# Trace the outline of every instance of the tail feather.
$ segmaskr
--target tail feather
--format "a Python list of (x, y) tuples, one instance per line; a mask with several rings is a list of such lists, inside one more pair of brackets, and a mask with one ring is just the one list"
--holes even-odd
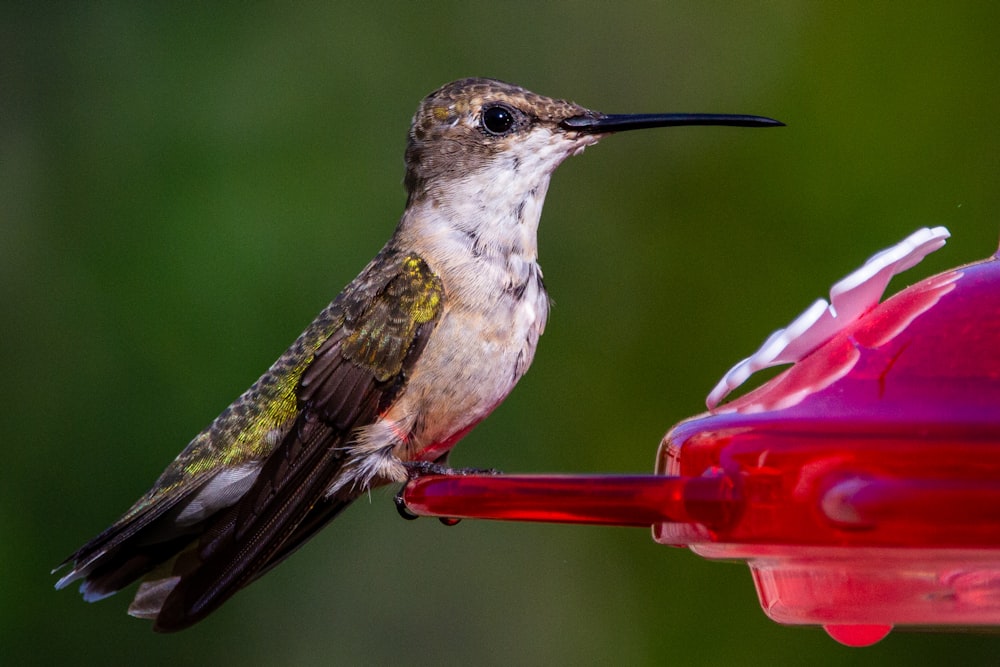
[(169, 541), (126, 550), (121, 548), (115, 556), (101, 563), (86, 575), (86, 579), (81, 586), (81, 591), (86, 601), (90, 602), (102, 599), (122, 589), (172, 558), (192, 542), (192, 536), (185, 535)]
[(340, 435), (321, 422), (311, 422), (290, 434), (281, 450), (267, 461), (254, 485), (238, 503), (214, 519), (204, 532), (196, 548), (184, 553), (175, 562), (173, 575), (181, 577), (163, 601), (153, 629), (164, 632), (183, 629), (201, 620), (233, 595), (290, 555), (310, 536), (352, 501), (355, 496), (327, 498), (326, 491), (344, 463), (342, 451), (335, 444)]
[(165, 601), (181, 579), (180, 575), (144, 581), (140, 584), (135, 596), (128, 609), (128, 614), (134, 617), (150, 620), (155, 620), (159, 614)]
[(170, 558), (191, 541), (198, 532), (198, 524), (179, 526), (172, 520), (176, 511), (175, 504), (152, 506), (145, 511), (117, 522), (64, 560), (53, 572), (72, 564), (72, 569), (55, 583), (55, 589), (63, 589), (76, 580), (84, 579), (80, 589), (86, 601), (91, 602), (110, 596)]

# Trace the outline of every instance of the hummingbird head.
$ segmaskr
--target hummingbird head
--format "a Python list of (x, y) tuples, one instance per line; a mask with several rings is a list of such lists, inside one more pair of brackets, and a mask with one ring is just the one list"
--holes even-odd
[(539, 95), (517, 86), (490, 79), (470, 78), (452, 82), (433, 92), (422, 101), (412, 121), (406, 153), (406, 186), (411, 198), (430, 191), (457, 189), (460, 182), (488, 180), (521, 172), (529, 179), (544, 179), (569, 155), (598, 140), (594, 134), (563, 130), (559, 124), (565, 119), (594, 113), (576, 104)]
[(484, 78), (467, 78), (447, 84), (424, 98), (413, 118), (406, 153), (406, 186), (411, 200), (429, 194), (452, 194), (463, 189), (460, 184), (472, 182), (478, 188), (487, 183), (509, 189), (533, 189), (546, 184), (553, 170), (564, 160), (611, 133), (634, 129), (693, 124), (756, 126), (781, 125), (778, 121), (760, 117), (705, 114), (670, 114), (606, 115), (567, 101), (542, 96), (515, 85)]

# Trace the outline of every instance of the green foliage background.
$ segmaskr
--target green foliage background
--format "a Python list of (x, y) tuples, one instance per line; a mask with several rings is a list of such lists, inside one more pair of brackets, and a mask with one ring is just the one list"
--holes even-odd
[(672, 424), (703, 409), (703, 398), (720, 374), (871, 254), (924, 225), (947, 225), (955, 238), (902, 282), (987, 255), (996, 250), (999, 214), (1000, 9), (993, 3), (538, 3), (415, 3), (3, 3), (0, 7), (0, 294), (3, 336), (0, 435), (5, 450), (0, 502), (0, 641), (6, 664), (686, 664), (996, 664), (1000, 640), (992, 635), (895, 633), (873, 649), (844, 649), (816, 629), (781, 628), (763, 617), (745, 566), (704, 561), (689, 552), (655, 545), (645, 530), (467, 522), (449, 530), (433, 521), (401, 522), (386, 489), (359, 503), (295, 557), (188, 632), (162, 637), (125, 615), (126, 595), (88, 606), (72, 592), (54, 593), (49, 568), (123, 512), (186, 442), (271, 362), (387, 239), (404, 204), (401, 158), (409, 119), (420, 97), (444, 82), (468, 75), (491, 75), (609, 112), (686, 111), (760, 113), (788, 122), (781, 131), (688, 128), (615, 137), (564, 165), (553, 180), (541, 228), (541, 258), (556, 305), (532, 370), (507, 402), (460, 445), (452, 462), (520, 472), (649, 471), (659, 438)]

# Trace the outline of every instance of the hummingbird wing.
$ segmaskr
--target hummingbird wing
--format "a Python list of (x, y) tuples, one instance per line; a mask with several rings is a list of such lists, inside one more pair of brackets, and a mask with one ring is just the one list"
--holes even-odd
[[(332, 427), (325, 437), (331, 442), (370, 419), (371, 404), (385, 404), (405, 385), (405, 372), (419, 354), (441, 306), (443, 292), (440, 283), (419, 256), (406, 257), (388, 246), (312, 324), (261, 378), (191, 442), (150, 489), (119, 520), (63, 562), (74, 566), (56, 585), (60, 589), (77, 579), (85, 579), (80, 591), (89, 602), (108, 596), (186, 549), (248, 491), (273, 452), (289, 445), (289, 435), (312, 419)], [(350, 501), (323, 497), (254, 579), (296, 549)], [(143, 590), (137, 596), (144, 596), (149, 604), (133, 615), (155, 616), (169, 588), (156, 595)], [(368, 376), (375, 379), (367, 384), (360, 380)]]
[(411, 254), (398, 262), (374, 297), (355, 304), (345, 292), (344, 325), (320, 346), (297, 387), (300, 412), (291, 429), (263, 464), (250, 489), (235, 504), (212, 519), (196, 543), (177, 558), (165, 585), (162, 580), (143, 584), (150, 593), (145, 599), (141, 588), (133, 606), (145, 615), (156, 615), (156, 629), (170, 632), (193, 624), (288, 555), (365, 489), (351, 487), (329, 498), (328, 491), (346, 463), (347, 446), (357, 428), (373, 423), (405, 386), (407, 373), (421, 352), (440, 313), (444, 298), (443, 284), (420, 257)]

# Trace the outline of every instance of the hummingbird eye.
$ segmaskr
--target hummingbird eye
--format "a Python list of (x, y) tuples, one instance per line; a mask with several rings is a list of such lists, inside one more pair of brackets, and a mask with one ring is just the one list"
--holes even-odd
[(506, 106), (502, 105), (496, 105), (485, 108), (482, 112), (481, 119), (481, 125), (486, 132), (493, 135), (503, 135), (509, 132), (515, 124), (515, 116), (513, 110)]

